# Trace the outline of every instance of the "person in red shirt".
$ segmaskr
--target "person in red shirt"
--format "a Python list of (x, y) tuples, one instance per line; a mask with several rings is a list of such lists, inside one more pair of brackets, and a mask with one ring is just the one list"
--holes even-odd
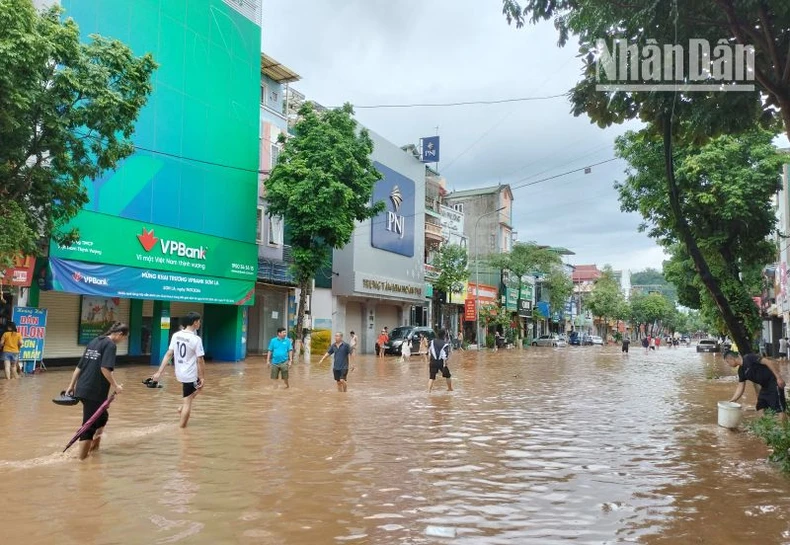
[(657, 351), (660, 348), (661, 340), (660, 336), (657, 336), (655, 339), (655, 345)]
[(385, 329), (383, 329), (377, 339), (377, 343), (379, 358), (383, 359), (385, 351), (385, 344), (388, 342), (389, 338), (387, 334)]

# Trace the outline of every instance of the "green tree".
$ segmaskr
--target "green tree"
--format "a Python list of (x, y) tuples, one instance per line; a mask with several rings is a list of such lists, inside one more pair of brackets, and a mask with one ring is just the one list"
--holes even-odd
[[(668, 327), (671, 321), (677, 322), (675, 314), (676, 310), (672, 302), (663, 295), (655, 292), (647, 294), (634, 294), (631, 298), (629, 308), (629, 318), (636, 328), (642, 324), (647, 324), (660, 323)], [(674, 329), (675, 325), (674, 322), (669, 329)]]
[(544, 285), (549, 291), (549, 300), (551, 309), (562, 309), (573, 291), (573, 282), (564, 271), (561, 256), (550, 248), (541, 247), (533, 243), (515, 243), (510, 252), (491, 255), (488, 260), (489, 264), (496, 269), (506, 272), (511, 284), (509, 287), (515, 288), (520, 292), (523, 286), (523, 277), (529, 275), (543, 278)]
[(51, 238), (66, 246), (78, 239), (78, 232), (61, 230), (89, 200), (83, 180), (96, 178), (135, 151), (131, 139), (135, 122), (151, 91), (151, 76), (157, 65), (150, 54), (135, 58), (127, 45), (92, 34), (90, 43), (80, 43), (79, 28), (73, 20), (61, 18), (63, 10), (57, 6), (37, 13), (30, 0), (0, 0), (0, 101), (0, 215), (3, 219), (2, 241), (4, 261), (12, 253), (38, 254), (42, 250), (38, 240)]
[[(674, 160), (676, 164), (675, 177), (678, 190), (683, 196), (679, 204), (689, 230), (715, 281), (726, 298), (738, 326), (742, 328), (745, 339), (735, 341), (747, 347), (760, 325), (757, 309), (752, 300), (753, 287), (746, 284), (765, 263), (773, 262), (777, 249), (768, 238), (775, 230), (775, 212), (772, 199), (778, 188), (778, 176), (783, 160), (772, 143), (773, 135), (770, 131), (754, 130), (738, 134), (715, 137), (702, 146), (693, 144), (676, 146)], [(647, 221), (642, 227), (649, 235), (676, 252), (675, 268), (668, 268), (668, 278), (677, 283), (681, 303), (692, 308), (702, 308), (704, 304), (709, 312), (718, 308), (685, 245), (681, 244), (673, 213), (665, 205), (665, 185), (660, 181), (663, 166), (660, 156), (663, 144), (661, 138), (646, 131), (628, 133), (616, 140), (616, 153), (630, 164), (627, 180), (617, 185), (623, 210), (639, 212)], [(722, 313), (722, 320), (733, 335), (738, 328), (732, 327)]]
[(282, 134), (279, 141), (285, 146), (266, 184), (267, 215), (283, 217), (288, 222), (290, 239), (293, 251), (293, 270), (300, 292), (296, 334), (298, 339), (302, 338), (306, 301), (315, 273), (329, 260), (333, 249), (340, 249), (350, 242), (357, 223), (374, 217), (384, 210), (384, 202), (371, 203), (373, 188), (381, 176), (372, 163), (373, 142), (365, 129), (360, 130), (353, 118), (353, 110), (350, 104), (318, 114), (308, 101), (299, 111), (300, 118), (294, 128), (294, 136), (286, 140)]
[(604, 323), (604, 338), (608, 337), (608, 321), (616, 319), (623, 319), (627, 318), (627, 306), (619, 284), (616, 279), (612, 267), (606, 264), (599, 278), (595, 282), (592, 290), (585, 303), (593, 315), (601, 319)]
[[(438, 277), (433, 283), (435, 289), (449, 296), (450, 294), (462, 292), (464, 283), (469, 279), (469, 271), (467, 250), (459, 245), (455, 244), (443, 244), (436, 254), (435, 259), (433, 264), (438, 272)], [(439, 316), (442, 316), (442, 310), (441, 301), (439, 293), (434, 293), (434, 299), (435, 307)]]
[[(732, 302), (728, 296), (729, 286), (722, 285), (694, 237), (693, 227), (683, 214), (683, 194), (675, 180), (673, 144), (676, 138), (684, 145), (703, 142), (711, 137), (753, 129), (758, 122), (773, 127), (780, 118), (786, 133), (790, 135), (790, 56), (790, 3), (747, 0), (680, 1), (676, 0), (635, 0), (627, 4), (602, 0), (526, 0), (523, 7), (517, 0), (503, 0), (503, 11), (508, 21), (520, 27), (527, 21), (553, 20), (559, 32), (559, 45), (564, 47), (572, 34), (579, 39), (584, 77), (570, 93), (574, 115), (586, 114), (601, 127), (636, 119), (648, 123), (648, 131), (661, 136), (662, 149), (656, 160), (663, 156), (665, 195), (660, 207), (668, 208), (673, 230), (686, 248), (696, 271), (736, 343), (745, 346), (749, 344), (749, 330), (739, 321), (738, 314), (745, 310), (739, 296)], [(598, 92), (597, 40), (602, 39), (613, 47), (614, 39), (624, 39), (629, 45), (646, 46), (649, 40), (659, 44), (688, 44), (691, 38), (703, 38), (715, 44), (724, 37), (732, 44), (754, 46), (756, 63), (754, 69), (756, 92), (663, 92), (652, 90), (636, 92)], [(719, 84), (716, 80), (697, 82)]]
[(632, 291), (646, 293), (652, 291), (657, 291), (666, 297), (674, 304), (677, 300), (676, 287), (666, 279), (661, 271), (653, 268), (648, 268), (644, 270), (636, 272), (631, 274), (631, 281)]

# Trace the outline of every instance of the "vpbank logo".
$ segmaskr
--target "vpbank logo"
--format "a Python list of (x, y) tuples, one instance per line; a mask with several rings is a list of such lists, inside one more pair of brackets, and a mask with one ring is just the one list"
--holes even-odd
[(138, 240), (146, 252), (150, 252), (156, 247), (158, 242), (162, 253), (166, 255), (174, 255), (191, 259), (202, 260), (206, 259), (207, 248), (202, 246), (195, 247), (191, 247), (181, 241), (164, 239), (156, 237), (153, 228), (149, 232), (144, 226), (141, 234), (137, 235)]
[(109, 286), (109, 280), (106, 278), (101, 278), (88, 275), (82, 275), (79, 271), (75, 271), (72, 275), (73, 281), (98, 286)]

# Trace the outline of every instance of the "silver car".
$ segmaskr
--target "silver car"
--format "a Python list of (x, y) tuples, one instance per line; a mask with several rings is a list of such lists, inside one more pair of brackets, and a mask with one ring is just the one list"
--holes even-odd
[(566, 341), (557, 334), (546, 334), (548, 335), (543, 335), (537, 338), (532, 341), (532, 346), (537, 347), (563, 347), (567, 346)]

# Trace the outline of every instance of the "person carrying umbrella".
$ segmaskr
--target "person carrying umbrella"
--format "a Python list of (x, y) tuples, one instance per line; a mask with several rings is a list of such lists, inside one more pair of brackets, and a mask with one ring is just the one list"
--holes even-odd
[[(113, 374), (116, 358), (117, 344), (123, 341), (129, 334), (129, 326), (117, 321), (105, 334), (94, 339), (89, 343), (72, 376), (70, 383), (65, 393), (79, 399), (83, 406), (83, 424), (88, 422), (104, 404), (108, 397), (111, 386), (116, 394), (121, 393), (123, 389), (116, 381)], [(79, 437), (79, 459), (84, 460), (89, 454), (99, 448), (102, 433), (110, 415), (105, 410)]]

